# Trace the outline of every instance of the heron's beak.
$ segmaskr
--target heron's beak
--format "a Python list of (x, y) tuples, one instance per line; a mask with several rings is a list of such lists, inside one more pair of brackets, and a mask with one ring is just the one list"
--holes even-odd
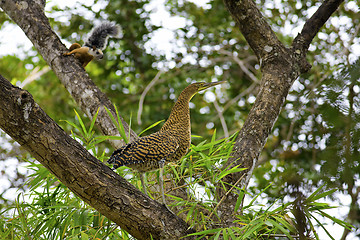
[(206, 89), (210, 87), (212, 87), (216, 85), (221, 84), (226, 82), (226, 80), (221, 81), (208, 83), (205, 83), (201, 88), (200, 90), (202, 90)]

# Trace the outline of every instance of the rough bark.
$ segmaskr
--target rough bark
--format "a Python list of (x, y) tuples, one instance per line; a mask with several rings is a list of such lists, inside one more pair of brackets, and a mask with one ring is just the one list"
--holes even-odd
[(178, 217), (170, 212), (162, 205), (140, 192), (132, 185), (94, 157), (76, 141), (70, 137), (41, 109), (28, 92), (12, 85), (0, 75), (0, 127), (9, 135), (34, 156), (37, 160), (54, 174), (57, 178), (82, 199), (101, 213), (116, 223), (122, 228), (138, 239), (149, 239), (150, 234), (154, 239), (177, 239), (184, 236), (192, 231), (186, 223)]
[[(0, 2), (0, 6), (4, 11), (24, 32), (44, 59), (48, 64), (71, 95), (83, 111), (87, 114), (89, 118), (93, 117), (100, 107), (97, 119), (96, 124), (104, 135), (113, 136), (120, 136), (117, 129), (106, 112), (105, 107), (109, 109), (115, 117), (116, 115), (114, 107), (110, 101), (92, 81), (76, 59), (72, 57), (63, 56), (63, 53), (68, 51), (57, 36), (52, 30), (48, 20), (41, 6), (30, 0), (22, 1), (4, 0)], [(119, 141), (111, 141), (114, 148), (120, 147), (123, 143)], [(126, 132), (130, 129), (121, 116), (121, 120)], [(137, 138), (136, 133), (130, 130), (131, 139)]]
[(302, 31), (295, 39), (290, 49), (286, 48), (278, 39), (256, 6), (253, 0), (224, 0), (226, 6), (239, 27), (242, 33), (258, 58), (261, 66), (262, 77), (260, 89), (255, 102), (236, 140), (233, 151), (232, 157), (224, 167), (240, 165), (248, 170), (238, 173), (229, 174), (223, 179), (229, 186), (225, 189), (219, 187), (218, 190), (220, 198), (227, 196), (218, 209), (218, 213), (221, 218), (223, 226), (228, 226), (233, 224), (234, 216), (234, 210), (237, 199), (237, 195), (235, 191), (229, 193), (229, 189), (235, 184), (240, 188), (246, 188), (265, 143), (280, 112), (290, 88), (299, 75), (309, 70), (311, 66), (306, 60), (306, 55), (309, 46), (312, 40), (319, 30), (331, 15), (335, 11), (342, 1), (340, 0), (325, 1), (315, 14), (306, 23)]
[[(118, 136), (120, 135), (117, 129), (106, 112), (105, 107), (110, 110), (115, 117), (115, 111), (111, 102), (101, 90), (95, 85), (86, 72), (77, 61), (72, 57), (64, 57), (62, 54), (67, 51), (66, 47), (62, 44), (60, 40), (52, 30), (48, 20), (40, 6), (29, 0), (23, 1), (12, 1), (6, 0), (0, 2), (0, 6), (18, 25), (32, 42), (35, 47), (57, 76), (83, 111), (87, 114), (91, 119), (99, 108), (99, 112), (97, 117), (96, 124), (103, 134), (109, 136)], [(179, 189), (175, 191), (171, 191), (171, 194), (185, 199), (187, 198), (186, 189)], [(113, 140), (110, 142), (115, 149), (119, 148), (123, 143), (123, 141)], [(129, 131), (128, 124), (120, 117), (126, 133)], [(165, 189), (172, 189), (174, 185), (169, 183), (165, 185)], [(180, 207), (174, 207), (172, 211), (179, 212), (184, 209)], [(131, 141), (138, 136), (131, 130)], [(172, 203), (171, 198), (166, 201)], [(155, 185), (154, 192), (158, 188)], [(158, 196), (155, 192), (154, 196)]]

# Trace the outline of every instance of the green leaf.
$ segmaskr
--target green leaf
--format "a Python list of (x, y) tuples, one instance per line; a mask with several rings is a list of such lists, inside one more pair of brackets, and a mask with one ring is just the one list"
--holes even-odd
[(254, 201), (265, 191), (274, 183), (272, 183), (270, 184), (259, 193), (255, 196), (249, 204), (242, 209), (244, 209), (248, 208), (253, 205)]
[(232, 173), (244, 171), (247, 168), (240, 168), (240, 165), (238, 165), (230, 169), (227, 168), (231, 167), (230, 165), (220, 173), (217, 177), (216, 181), (220, 181), (223, 178), (229, 174), (233, 174)]
[(191, 236), (204, 235), (213, 234), (218, 232), (222, 230), (222, 228), (219, 228), (215, 229), (210, 229), (194, 233), (192, 233), (186, 236)]
[(81, 233), (81, 240), (88, 240), (89, 238), (89, 237), (86, 233), (82, 232)]
[(92, 132), (94, 126), (99, 112), (100, 108), (98, 108), (91, 122), (88, 132)]
[(287, 221), (282, 218), (283, 217), (279, 217), (275, 215), (273, 216), (272, 216), (275, 220), (283, 225), (291, 232), (296, 232), (296, 230), (295, 226), (291, 224)]
[(314, 199), (316, 195), (322, 190), (325, 185), (324, 183), (323, 185), (322, 185), (314, 192), (305, 200), (305, 202), (309, 202), (313, 201), (313, 197)]
[(292, 240), (294, 239), (285, 228), (278, 223), (270, 218), (271, 219), (266, 220), (268, 221), (275, 227), (277, 228), (275, 229), (278, 229), (288, 237), (288, 239)]
[(313, 202), (307, 205), (309, 210), (312, 211), (324, 209), (328, 209), (337, 208), (332, 206), (331, 206), (327, 203), (321, 203)]
[(117, 116), (118, 121), (116, 121), (113, 115), (110, 110), (105, 107), (104, 107), (107, 112), (113, 123), (117, 128), (120, 134), (120, 135), (127, 145), (128, 141), (129, 142), (125, 133), (124, 127), (123, 126), (119, 115), (117, 109), (115, 105), (114, 105)]
[[(324, 193), (318, 194), (314, 194), (315, 192), (306, 199), (305, 202), (306, 203), (312, 202), (330, 195), (337, 191), (337, 189), (331, 189), (331, 190), (323, 192)], [(318, 190), (321, 188), (322, 188), (321, 186)], [(318, 192), (320, 191), (315, 191)]]
[(139, 136), (143, 134), (144, 132), (148, 131), (148, 130), (153, 128), (165, 120), (161, 120), (159, 121), (158, 121), (154, 123), (142, 131), (140, 132)]
[(65, 122), (73, 127), (73, 128), (77, 129), (81, 134), (82, 132), (81, 128), (79, 128), (79, 126), (74, 123), (67, 120), (60, 120), (61, 122)]
[(98, 136), (93, 139), (93, 143), (91, 144), (96, 145), (104, 141), (111, 140), (120, 140), (124, 139), (120, 136)]
[(87, 136), (88, 133), (84, 124), (81, 117), (80, 116), (76, 110), (74, 108), (74, 111), (77, 117), (82, 129), (83, 136)]
[(234, 210), (234, 213), (236, 213), (239, 209), (240, 206), (243, 201), (244, 195), (245, 197), (245, 193), (244, 189), (242, 189), (239, 194), (238, 196)]
[(128, 133), (127, 138), (129, 142), (131, 134), (132, 120), (132, 111), (130, 114), (130, 117), (128, 129)]
[[(211, 141), (212, 143), (216, 141), (216, 129), (214, 129), (214, 132), (212, 136)], [(213, 146), (215, 145), (210, 145), (209, 152), (212, 153), (213, 151)]]
[[(221, 232), (220, 230), (219, 232), (216, 232), (218, 233), (214, 236), (214, 240), (218, 240), (220, 236)], [(226, 232), (225, 231), (225, 233), (226, 233)]]
[(289, 202), (284, 204), (283, 204), (277, 208), (272, 211), (272, 212), (276, 213), (274, 212), (282, 212), (288, 207), (293, 204), (293, 202)]
[(227, 231), (231, 238), (233, 240), (237, 239), (232, 229), (231, 228), (227, 228)]
[(240, 239), (246, 239), (252, 235), (256, 235), (255, 232), (259, 229), (263, 227), (264, 223), (263, 219), (258, 219), (254, 221), (253, 221), (247, 225), (246, 229)]
[[(311, 214), (310, 213), (311, 218), (315, 220), (319, 225), (326, 233), (332, 240), (335, 240), (323, 225), (320, 221)], [(311, 226), (313, 230), (314, 228), (314, 227), (311, 222), (310, 220), (309, 223)], [(318, 237), (316, 233), (316, 231), (313, 231), (315, 234), (318, 240)]]
[(193, 204), (188, 212), (186, 219), (186, 221), (189, 221), (193, 216), (193, 212), (195, 209), (197, 205), (197, 203), (196, 203), (194, 204)]
[(350, 224), (346, 222), (336, 218), (320, 210), (317, 210), (320, 214), (321, 215), (330, 219), (334, 222), (345, 228), (348, 228), (346, 229), (350, 230), (355, 227)]
[(121, 120), (120, 114), (119, 114), (116, 106), (114, 103), (114, 106), (117, 118), (117, 124), (116, 124), (118, 127), (120, 134), (123, 138), (123, 139), (127, 145), (129, 142), (129, 141), (126, 135), (124, 127)]

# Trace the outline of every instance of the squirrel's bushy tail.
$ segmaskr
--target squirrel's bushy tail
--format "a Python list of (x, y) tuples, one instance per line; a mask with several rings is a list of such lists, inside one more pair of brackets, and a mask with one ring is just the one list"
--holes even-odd
[(110, 36), (114, 37), (118, 37), (118, 36), (120, 32), (120, 26), (112, 23), (110, 22), (104, 22), (92, 29), (84, 45), (91, 48), (95, 47), (95, 48), (103, 50), (106, 47), (108, 38)]

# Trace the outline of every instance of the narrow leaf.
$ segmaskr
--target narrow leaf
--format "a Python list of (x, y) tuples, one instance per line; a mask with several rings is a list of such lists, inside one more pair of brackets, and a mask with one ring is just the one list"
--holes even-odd
[(305, 203), (313, 201), (313, 198), (322, 190), (325, 185), (324, 183), (322, 186), (321, 186), (314, 192), (305, 200)]
[(288, 237), (289, 239), (294, 240), (294, 239), (285, 228), (275, 221), (271, 219), (269, 219), (267, 220), (275, 226), (273, 227), (276, 227), (278, 229)]
[(82, 135), (87, 136), (87, 131), (85, 126), (80, 116), (76, 110), (74, 108), (74, 111), (82, 128), (83, 131), (81, 132), (85, 133)]
[(92, 120), (88, 131), (91, 132), (94, 126), (99, 112), (100, 108), (98, 108)]
[(140, 137), (144, 132), (148, 131), (148, 130), (153, 128), (165, 120), (161, 120), (159, 121), (158, 121), (154, 123), (142, 131), (139, 135)]

